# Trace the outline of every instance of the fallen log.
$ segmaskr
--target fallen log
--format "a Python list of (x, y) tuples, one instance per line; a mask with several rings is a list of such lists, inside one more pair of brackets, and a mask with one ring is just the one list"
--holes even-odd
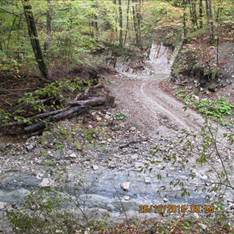
[(38, 114), (29, 118), (28, 119), (28, 123), (32, 123), (31, 124), (16, 122), (11, 123), (1, 126), (0, 127), (1, 132), (10, 135), (27, 134), (31, 134), (37, 132), (43, 131), (44, 128), (50, 123), (55, 122), (69, 118), (71, 118), (76, 115), (78, 115), (86, 111), (91, 107), (94, 107), (102, 105), (112, 105), (113, 103), (114, 98), (107, 95), (105, 96), (97, 97), (90, 98), (86, 100), (84, 100), (74, 101), (67, 104), (67, 106), (59, 110)]
[(72, 106), (88, 106), (86, 105), (93, 107), (93, 106), (97, 106), (106, 104), (107, 100), (107, 97), (98, 97), (94, 98), (85, 100), (75, 101), (69, 102), (69, 105)]
[(56, 122), (64, 119), (74, 117), (72, 116), (77, 115), (83, 113), (83, 112), (88, 109), (86, 107), (76, 106), (77, 107), (72, 107), (60, 112), (55, 115), (49, 116), (50, 117), (43, 121), (39, 119), (39, 122), (28, 126), (24, 127), (24, 132), (27, 134), (42, 130), (45, 128), (46, 128), (47, 124), (51, 122)]

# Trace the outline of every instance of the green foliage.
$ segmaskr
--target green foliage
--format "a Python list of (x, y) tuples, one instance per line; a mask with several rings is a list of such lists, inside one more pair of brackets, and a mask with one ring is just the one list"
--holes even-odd
[[(68, 80), (56, 81), (48, 85), (43, 88), (37, 89), (36, 91), (27, 93), (22, 97), (18, 101), (16, 112), (10, 113), (0, 108), (0, 125), (4, 125), (10, 122), (14, 122), (22, 123), (26, 125), (32, 123), (28, 115), (34, 115), (38, 113), (60, 109), (68, 98), (72, 98), (73, 95), (77, 95), (77, 93), (81, 92), (91, 85), (91, 82), (86, 80), (81, 80), (77, 78), (73, 80)], [(48, 103), (44, 102), (44, 100), (48, 100)], [(65, 132), (61, 132), (61, 134), (66, 134)]]
[(95, 137), (96, 133), (95, 129), (89, 128), (91, 129), (84, 129), (82, 130), (84, 137), (84, 138), (87, 142), (92, 143)]
[(127, 115), (123, 114), (125, 113), (119, 112), (117, 114), (116, 112), (115, 119), (119, 121), (123, 121), (127, 119)]
[(195, 104), (193, 105), (198, 111), (206, 116), (210, 116), (215, 118), (216, 119), (221, 119), (225, 116), (230, 115), (234, 112), (233, 111), (234, 106), (223, 99), (209, 100), (211, 99), (203, 99), (201, 100), (193, 103)]
[(4, 124), (10, 121), (12, 118), (11, 114), (7, 112), (2, 109), (0, 109), (0, 124)]
[(76, 225), (75, 225), (73, 216), (61, 210), (62, 202), (69, 202), (69, 198), (64, 197), (58, 192), (49, 188), (44, 189), (40, 189), (33, 192), (28, 196), (25, 202), (21, 208), (12, 209), (7, 212), (7, 216), (15, 232), (21, 234), (21, 233), (28, 234), (34, 233), (35, 234), (43, 233), (47, 234), (62, 233), (70, 234), (71, 233), (75, 233)]
[(33, 109), (34, 111), (41, 112), (46, 110), (47, 109), (46, 105), (42, 102), (40, 100), (48, 99), (48, 98), (52, 100), (52, 106), (50, 103), (50, 107), (53, 106), (55, 110), (56, 109), (61, 107), (62, 106), (57, 106), (56, 103), (62, 104), (67, 96), (68, 96), (72, 93), (75, 93), (83, 91), (84, 89), (90, 85), (90, 81), (82, 81), (78, 78), (71, 80), (56, 81), (43, 88), (37, 90), (33, 92), (27, 93), (21, 98), (19, 100), (19, 104), (24, 106), (24, 105), (28, 106), (29, 104)]
[(199, 99), (194, 96), (195, 95), (190, 95), (185, 92), (185, 91), (182, 90), (178, 91), (176, 95), (180, 99), (186, 104), (185, 108), (186, 110), (186, 106), (189, 106), (195, 109), (202, 114), (207, 117), (211, 117), (217, 120), (218, 120), (222, 121), (225, 116), (230, 116), (234, 113), (233, 112), (234, 105), (222, 98), (216, 99), (205, 99), (207, 98)]

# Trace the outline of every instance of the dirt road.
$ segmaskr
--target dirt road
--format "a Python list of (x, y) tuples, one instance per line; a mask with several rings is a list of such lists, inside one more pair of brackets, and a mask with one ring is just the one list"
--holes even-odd
[(113, 94), (116, 98), (116, 102), (119, 110), (125, 112), (128, 116), (129, 121), (134, 123), (139, 126), (142, 130), (146, 131), (152, 135), (161, 130), (165, 133), (165, 130), (172, 129), (176, 130), (183, 129), (198, 131), (203, 124), (204, 120), (198, 113), (190, 109), (184, 110), (184, 104), (179, 101), (165, 92), (160, 87), (160, 82), (169, 78), (171, 66), (171, 59), (173, 56), (163, 45), (155, 45), (153, 42), (150, 52), (149, 58), (144, 63), (146, 68), (142, 71), (133, 71), (130, 69), (126, 69), (127, 65), (125, 64), (119, 64), (118, 69), (119, 74), (111, 78), (111, 83), (110, 88)]
[(180, 102), (173, 97), (163, 91), (160, 87), (160, 82), (164, 79), (163, 74), (161, 79), (151, 79), (135, 80), (123, 79), (116, 77), (112, 79), (112, 84), (110, 87), (113, 94), (116, 98), (116, 101), (118, 108), (127, 114), (130, 121), (134, 123), (150, 133), (151, 135), (155, 132), (163, 128), (165, 131), (165, 127), (171, 129), (177, 130), (178, 129), (184, 129), (196, 131), (200, 129), (204, 120), (199, 114), (194, 111), (190, 109), (184, 111), (184, 104)]

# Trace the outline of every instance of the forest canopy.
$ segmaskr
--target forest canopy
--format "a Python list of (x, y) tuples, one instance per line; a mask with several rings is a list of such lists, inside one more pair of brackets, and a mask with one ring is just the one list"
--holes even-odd
[[(18, 73), (22, 71), (33, 71), (37, 62), (34, 58), (40, 44), (41, 56), (37, 60), (43, 59), (44, 66), (41, 63), (41, 69), (47, 72), (45, 67), (49, 67), (49, 71), (63, 67), (71, 66), (80, 63), (86, 62), (84, 55), (98, 47), (105, 45), (110, 45), (124, 47), (128, 47), (132, 45), (142, 46), (142, 38), (145, 37), (149, 38), (149, 35), (155, 27), (159, 27), (163, 25), (170, 26), (171, 24), (179, 30), (190, 31), (192, 32), (207, 28), (209, 24), (212, 32), (217, 22), (232, 20), (233, 14), (233, 5), (232, 0), (189, 0), (176, 0), (166, 1), (153, 0), (149, 1), (137, 0), (89, 0), (85, 1), (79, 0), (68, 0), (64, 1), (58, 0), (44, 0), (40, 1), (36, 0), (20, 1), (1, 0), (0, 15), (0, 48), (1, 72), (5, 71), (9, 72)], [(35, 53), (33, 53), (32, 46), (32, 39), (36, 38), (35, 32), (27, 33), (31, 30), (27, 27), (31, 27), (36, 29), (39, 43), (34, 46)], [(31, 26), (27, 24), (30, 20), (25, 17), (24, 7), (26, 3), (31, 8)]]

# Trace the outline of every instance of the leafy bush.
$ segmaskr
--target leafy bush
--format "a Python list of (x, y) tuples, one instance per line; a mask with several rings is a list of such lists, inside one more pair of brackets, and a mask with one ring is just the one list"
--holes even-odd
[(36, 190), (28, 195), (28, 196), (22, 208), (15, 208), (7, 212), (7, 216), (10, 222), (15, 233), (23, 233), (28, 234), (35, 233), (33, 234), (46, 233), (50, 234), (55, 233), (74, 233), (78, 225), (74, 223), (74, 217), (70, 214), (60, 209), (63, 202), (69, 202), (69, 198), (63, 196), (58, 192), (50, 188)]

